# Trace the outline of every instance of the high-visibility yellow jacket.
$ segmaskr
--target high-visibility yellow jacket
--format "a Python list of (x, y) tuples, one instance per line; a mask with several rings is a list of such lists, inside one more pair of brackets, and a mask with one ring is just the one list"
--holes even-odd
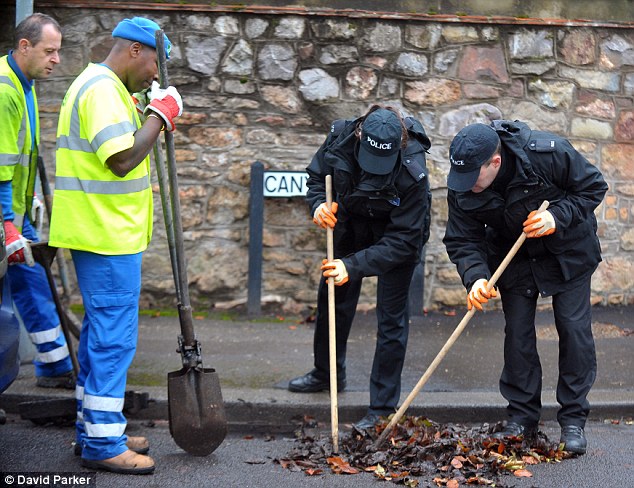
[(107, 255), (134, 254), (145, 250), (151, 238), (153, 205), (150, 181), (150, 161), (149, 156), (124, 177), (116, 176), (105, 163), (109, 157), (134, 146), (134, 134), (141, 124), (130, 94), (119, 78), (108, 67), (98, 64), (89, 64), (68, 89), (61, 107), (57, 136), (55, 188), (49, 242), (52, 246), (86, 251)]
[[(15, 216), (14, 222), (17, 227), (21, 227), (23, 216), (31, 206), (37, 168), (37, 145), (39, 141), (39, 120), (35, 90), (33, 96), (35, 108), (35, 145), (33, 139), (23, 87), (18, 77), (8, 63), (8, 56), (2, 56), (0, 61), (0, 181), (12, 181), (12, 205)], [(30, 197), (27, 205), (27, 193)]]

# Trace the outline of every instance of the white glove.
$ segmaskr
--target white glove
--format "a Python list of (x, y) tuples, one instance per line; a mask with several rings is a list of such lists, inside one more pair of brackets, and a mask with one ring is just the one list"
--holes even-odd
[(33, 222), (32, 223), (36, 229), (39, 235), (41, 233), (43, 224), (44, 208), (45, 208), (43, 203), (35, 194), (33, 197), (31, 214), (33, 218)]

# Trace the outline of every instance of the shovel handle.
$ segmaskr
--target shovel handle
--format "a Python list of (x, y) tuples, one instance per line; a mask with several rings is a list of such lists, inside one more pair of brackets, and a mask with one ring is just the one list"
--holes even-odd
[[(172, 215), (176, 264), (176, 269), (174, 273), (177, 277), (176, 289), (181, 293), (178, 297), (178, 306), (179, 318), (184, 346), (189, 349), (196, 348), (196, 342), (193, 327), (192, 311), (189, 297), (183, 234), (178, 186), (178, 179), (175, 160), (174, 137), (170, 131), (165, 130), (164, 134), (167, 157), (167, 168)], [(160, 29), (155, 32), (156, 49), (158, 61), (160, 86), (165, 88), (169, 85), (164, 46), (164, 31)]]
[[(41, 182), (44, 203), (47, 215), (50, 223), (52, 216), (52, 201), (53, 195), (47, 175), (47, 173), (43, 158), (40, 156), (37, 157), (37, 165), (40, 176), (40, 184)], [(62, 249), (58, 249), (56, 254), (59, 274), (66, 300), (70, 299), (71, 293), (66, 262)]]
[(49, 246), (47, 242), (39, 242), (30, 244), (34, 260), (43, 267), (51, 293), (56, 310), (58, 314), (62, 331), (67, 344), (69, 354), (76, 378), (79, 373), (79, 366), (77, 357), (72, 340), (69, 321), (70, 320), (62, 305), (57, 289), (51, 269), (51, 264), (60, 249)]
[[(333, 452), (338, 453), (338, 411), (337, 388), (336, 336), (335, 290), (334, 277), (327, 277), (328, 294), (329, 342), (329, 367), (331, 410), (331, 432), (332, 436)], [(334, 258), (334, 245), (333, 228), (329, 226), (326, 227), (327, 245), (327, 260), (331, 262)], [(332, 176), (328, 174), (325, 178), (326, 192), (326, 201), (328, 209), (331, 210), (332, 204)]]
[[(475, 313), (477, 308), (473, 307), (465, 315), (440, 351), (427, 369), (411, 392), (373, 445), (376, 450), (380, 447), (395, 426), (400, 420), (409, 406), (424, 386), (442, 360), (461, 334)], [(526, 234), (522, 232), (501, 263), (488, 282), (487, 291), (491, 290), (497, 281), (526, 239)], [(539, 207), (538, 212), (544, 211), (548, 208), (549, 202), (545, 200)]]

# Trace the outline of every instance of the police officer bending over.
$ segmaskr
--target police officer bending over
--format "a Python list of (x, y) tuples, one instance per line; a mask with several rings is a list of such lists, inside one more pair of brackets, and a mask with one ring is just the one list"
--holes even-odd
[[(535, 315), (538, 295), (551, 297), (555, 323), (559, 336), (559, 374), (557, 388), (557, 400), (561, 406), (557, 416), (566, 450), (579, 454), (585, 453), (587, 444), (584, 428), (589, 411), (587, 396), (596, 376), (596, 357), (591, 327), (590, 278), (601, 259), (595, 210), (602, 200), (608, 188), (600, 172), (564, 139), (551, 133), (531, 130), (524, 122), (497, 120), (490, 125), (476, 124), (467, 126), (456, 135), (450, 146), (451, 167), (448, 177), (448, 222), (443, 242), (468, 291), (467, 306), (480, 309), (496, 292), (486, 293), (487, 282), (522, 231), (527, 239), (498, 281), (505, 321), (504, 366), (499, 383), (501, 393), (507, 401), (508, 423), (498, 437), (523, 435), (529, 438), (535, 435), (541, 408), (542, 369), (536, 346)], [(534, 212), (545, 199), (551, 203), (548, 209), (539, 213)]]
[[(322, 264), (323, 276), (319, 285), (314, 346), (314, 370), (290, 381), (288, 389), (293, 392), (315, 392), (329, 389), (328, 302), (326, 277), (334, 277), (335, 286), (338, 391), (346, 387), (346, 345), (359, 297), (363, 277), (378, 276), (376, 316), (378, 324), (377, 341), (370, 381), (370, 405), (366, 416), (353, 426), (361, 431), (371, 428), (383, 417), (395, 412), (400, 395), (401, 377), (408, 336), (408, 293), (413, 272), (421, 257), (422, 248), (429, 236), (429, 226), (431, 198), (427, 176), (425, 153), (431, 144), (421, 124), (411, 117), (403, 118), (396, 109), (375, 105), (363, 116), (356, 119), (335, 121), (325, 142), (316, 153), (307, 169), (309, 175), (307, 199), (314, 216), (314, 222), (322, 228), (334, 227), (334, 260)], [(332, 212), (326, 207), (325, 178), (326, 174), (332, 174), (334, 191)]]

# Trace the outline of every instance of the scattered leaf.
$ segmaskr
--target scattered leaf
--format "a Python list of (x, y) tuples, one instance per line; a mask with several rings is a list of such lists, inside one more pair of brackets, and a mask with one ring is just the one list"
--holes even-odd
[(349, 463), (340, 457), (329, 457), (326, 461), (330, 466), (332, 471), (336, 474), (343, 474), (341, 473), (350, 474), (355, 474), (359, 473), (359, 469), (351, 467)]
[(290, 325), (289, 327), (288, 325), (288, 329), (292, 330), (296, 330), (297, 328), (298, 327), (294, 325)]
[(540, 463), (539, 459), (533, 455), (524, 455), (526, 456), (522, 456), (522, 461), (526, 464), (531, 465), (535, 465)]
[(517, 470), (516, 470), (512, 473), (517, 477), (532, 477), (532, 473), (529, 471), (525, 469), (519, 469)]

